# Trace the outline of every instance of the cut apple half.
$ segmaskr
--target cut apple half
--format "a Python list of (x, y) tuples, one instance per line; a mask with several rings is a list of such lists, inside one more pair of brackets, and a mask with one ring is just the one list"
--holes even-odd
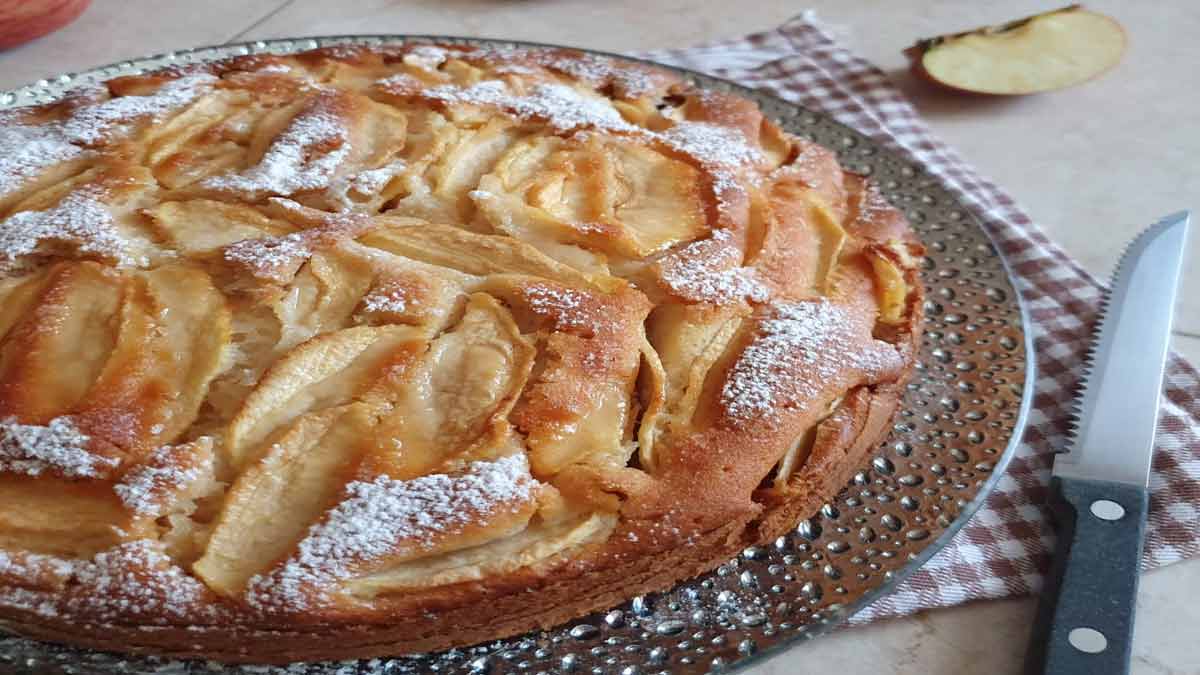
[(956, 90), (981, 94), (1012, 95), (1029, 94), (1065, 88), (1087, 81), (1109, 70), (1119, 62), (1126, 48), (1126, 37), (1123, 28), (1112, 18), (1073, 5), (1065, 8), (1025, 18), (1005, 24), (922, 40), (906, 51), (917, 75), (934, 83)]

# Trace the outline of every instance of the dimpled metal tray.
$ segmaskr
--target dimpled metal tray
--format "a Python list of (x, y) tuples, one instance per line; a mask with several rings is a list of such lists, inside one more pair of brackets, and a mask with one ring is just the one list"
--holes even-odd
[[(838, 497), (782, 538), (745, 551), (709, 574), (556, 628), (468, 648), (388, 659), (267, 666), (226, 667), (215, 663), (92, 652), (0, 635), (0, 672), (76, 675), (96, 673), (195, 675), (214, 672), (303, 675), (396, 675), (422, 673), (697, 673), (735, 670), (824, 632), (895, 587), (949, 541), (980, 504), (999, 477), (1023, 427), (1032, 392), (1032, 370), (1021, 305), (1004, 263), (983, 228), (935, 180), (865, 137), (823, 115), (719, 79), (685, 71), (699, 87), (736, 92), (755, 101), (785, 129), (835, 150), (847, 169), (872, 176), (891, 202), (903, 210), (928, 250), (924, 265), (927, 319), (920, 358), (889, 437), (870, 455)], [(426, 36), (347, 36), (264, 41), (175, 52), (59, 77), (0, 94), (0, 109), (51, 101), (69, 90), (152, 69), (253, 53), (289, 53), (337, 44), (379, 45), (431, 41), (529, 47), (526, 43)]]

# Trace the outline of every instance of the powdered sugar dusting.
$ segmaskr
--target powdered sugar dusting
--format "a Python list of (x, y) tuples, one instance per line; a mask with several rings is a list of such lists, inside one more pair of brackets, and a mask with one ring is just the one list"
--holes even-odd
[[(556, 129), (562, 131), (589, 128), (630, 133), (661, 142), (669, 147), (689, 156), (708, 168), (720, 167), (733, 168), (765, 160), (760, 151), (750, 145), (740, 130), (701, 122), (681, 122), (662, 132), (652, 132), (628, 123), (606, 99), (588, 96), (568, 86), (560, 84), (539, 84), (527, 95), (521, 96), (511, 93), (505, 81), (487, 80), (465, 88), (454, 85), (444, 85), (425, 90), (424, 97), (451, 104), (481, 105), (502, 108), (521, 118), (545, 119)], [(388, 79), (380, 83), (386, 86)]]
[(700, 122), (681, 122), (657, 135), (669, 146), (682, 153), (687, 154), (708, 167), (734, 167), (761, 162), (765, 160), (760, 151), (748, 144), (744, 134), (737, 129)]
[(160, 516), (165, 497), (200, 479), (203, 474), (203, 465), (179, 456), (179, 448), (175, 446), (162, 446), (153, 452), (144, 463), (126, 474), (114, 489), (127, 508), (141, 516)]
[(539, 59), (546, 66), (569, 74), (577, 78), (595, 83), (611, 80), (624, 90), (625, 95), (636, 96), (651, 92), (655, 85), (655, 78), (642, 69), (632, 65), (622, 63), (610, 58), (593, 54), (582, 53), (570, 56), (550, 56)]
[(151, 624), (164, 624), (183, 621), (190, 623), (215, 620), (226, 612), (221, 605), (212, 601), (211, 592), (199, 581), (189, 575), (153, 542), (144, 539), (122, 544), (97, 554), (89, 560), (74, 560), (27, 554), (16, 560), (0, 550), (0, 573), (33, 582), (52, 574), (61, 582), (74, 580), (77, 593), (42, 592), (17, 588), (0, 588), (0, 605), (32, 611), (44, 616), (85, 616), (91, 621), (128, 621), (133, 619)]
[(361, 194), (371, 194), (383, 189), (392, 178), (407, 169), (405, 161), (397, 160), (376, 169), (365, 170), (355, 174), (350, 183), (350, 188)]
[(277, 279), (296, 268), (313, 253), (303, 232), (297, 232), (281, 236), (242, 240), (224, 248), (223, 256), (226, 261), (247, 268), (255, 276), (266, 279)]
[(156, 119), (170, 111), (188, 103), (208, 89), (217, 78), (207, 73), (198, 73), (167, 82), (154, 93), (143, 96), (120, 96), (96, 103), (78, 106), (65, 120), (35, 125), (18, 124), (14, 115), (0, 115), (0, 195), (10, 193), (51, 166), (81, 157), (87, 152), (83, 146), (95, 145), (129, 131), (133, 122), (148, 117)]
[(750, 145), (742, 132), (737, 129), (699, 122), (680, 122), (657, 136), (669, 147), (694, 159), (710, 174), (712, 181), (711, 188), (720, 214), (727, 215), (732, 208), (731, 199), (745, 195), (745, 188), (739, 180), (738, 171), (740, 167), (749, 166), (765, 161), (761, 152)]
[(155, 92), (142, 96), (120, 96), (95, 104), (83, 106), (75, 110), (62, 126), (62, 134), (70, 141), (87, 145), (93, 145), (109, 139), (116, 133), (126, 132), (133, 121), (144, 118), (157, 118), (190, 102), (209, 89), (218, 79), (209, 73), (196, 73), (166, 82)]
[(290, 196), (296, 192), (328, 188), (337, 171), (351, 152), (350, 136), (343, 120), (331, 111), (323, 98), (318, 98), (314, 105), (297, 115), (271, 144), (257, 165), (238, 173), (210, 177), (202, 182), (202, 186), (212, 189), (242, 193), (255, 197), (265, 193)]
[(293, 68), (289, 65), (284, 63), (270, 63), (254, 70), (253, 72), (263, 74), (284, 74), (292, 72)]
[(669, 76), (657, 76), (651, 71), (634, 63), (624, 62), (601, 55), (579, 52), (565, 53), (559, 50), (500, 47), (487, 47), (466, 55), (481, 55), (490, 61), (499, 62), (498, 72), (505, 68), (520, 67), (520, 63), (530, 63), (564, 73), (597, 87), (610, 82), (626, 96), (635, 97), (653, 92), (660, 82), (665, 82)]
[(888, 361), (881, 350), (870, 348), (861, 351), (854, 348), (856, 336), (869, 328), (846, 308), (823, 299), (775, 305), (769, 317), (759, 323), (758, 333), (736, 361), (721, 392), (720, 401), (730, 417), (736, 420), (773, 420), (780, 409), (801, 405), (817, 395), (830, 382), (852, 368), (878, 372), (887, 367)]
[[(465, 88), (453, 85), (443, 85), (426, 90), (423, 94), (427, 98), (449, 104), (488, 106), (501, 108), (522, 119), (539, 119), (547, 121), (553, 128), (563, 131), (586, 127), (614, 130), (633, 131), (637, 128), (627, 123), (605, 99), (588, 96), (568, 86), (560, 84), (538, 84), (528, 95), (520, 96), (510, 92), (506, 83), (500, 80), (487, 80)], [(386, 85), (386, 80), (380, 84)]]
[(426, 70), (435, 70), (448, 59), (448, 51), (441, 47), (434, 45), (420, 45), (412, 49), (405, 55), (403, 59), (405, 63), (419, 67)]
[(533, 498), (537, 482), (530, 474), (528, 462), (524, 454), (516, 454), (496, 460), (472, 462), (461, 474), (433, 474), (403, 481), (381, 476), (370, 482), (356, 481), (347, 484), (343, 501), (326, 515), (323, 521), (311, 527), (294, 556), (280, 568), (267, 575), (257, 575), (250, 581), (247, 598), (252, 605), (262, 608), (281, 605), (285, 608), (303, 609), (310, 603), (305, 591), (318, 592), (330, 583), (352, 577), (362, 565), (383, 557), (431, 549), (443, 535), (449, 535), (464, 526), (517, 507)]
[(410, 96), (415, 95), (425, 90), (426, 86), (421, 80), (407, 73), (403, 72), (394, 74), (379, 80), (375, 84), (380, 90), (396, 96)]
[(508, 75), (535, 75), (538, 71), (533, 67), (512, 63), (499, 65), (491, 69), (494, 74)]
[(396, 176), (403, 172), (408, 167), (403, 160), (396, 160), (380, 167), (361, 171), (352, 175), (333, 179), (330, 194), (338, 202), (341, 211), (352, 211), (358, 204), (354, 197), (371, 197), (378, 193)]
[(41, 241), (52, 240), (72, 243), (82, 254), (92, 254), (114, 260), (119, 264), (130, 265), (144, 261), (133, 259), (128, 253), (129, 244), (118, 232), (112, 215), (105, 204), (98, 200), (96, 192), (86, 188), (71, 192), (55, 206), (43, 211), (21, 211), (0, 222), (0, 260), (11, 261), (34, 252)]
[(49, 594), (18, 587), (0, 586), (0, 607), (4, 607), (33, 613), (46, 618), (55, 618), (60, 615), (59, 604), (56, 597)]
[[(709, 170), (712, 180), (711, 189), (717, 205), (718, 213), (726, 217), (730, 215), (734, 205), (734, 200), (744, 201), (747, 196), (746, 189), (739, 181), (734, 171), (726, 167), (716, 167)], [(758, 178), (752, 174), (751, 180)]]
[(10, 472), (38, 476), (48, 471), (72, 478), (98, 476), (104, 470), (117, 466), (118, 459), (94, 454), (87, 449), (90, 438), (82, 433), (70, 417), (56, 417), (44, 425), (20, 424), (13, 416), (0, 421), (0, 472)]
[(0, 116), (0, 196), (13, 192), (26, 181), (36, 177), (49, 167), (81, 157), (85, 151), (68, 140), (58, 125), (29, 126), (16, 123), (12, 116)]
[(74, 575), (80, 586), (87, 589), (86, 595), (72, 596), (66, 603), (67, 610), (74, 613), (86, 613), (104, 620), (138, 618), (155, 624), (183, 620), (190, 622), (215, 618), (221, 614), (221, 606), (208, 599), (211, 593), (202, 583), (189, 575), (151, 541), (139, 540), (126, 543), (98, 554), (89, 561), (76, 564)]
[(402, 314), (407, 310), (409, 293), (407, 287), (399, 283), (392, 282), (384, 284), (373, 289), (362, 298), (362, 307), (365, 312), (376, 313), (389, 313)]
[(553, 321), (556, 328), (581, 330), (593, 333), (597, 332), (600, 326), (595, 308), (596, 303), (583, 292), (569, 288), (544, 284), (527, 285), (522, 289), (523, 295), (531, 311), (540, 317)]
[(59, 616), (59, 599), (55, 594), (31, 589), (44, 588), (59, 588), (74, 572), (74, 561), (44, 554), (0, 551), (0, 606), (34, 613), (40, 616), (53, 618)]
[(693, 242), (659, 263), (661, 282), (673, 293), (685, 299), (698, 302), (721, 303), (735, 302), (744, 299), (761, 302), (769, 298), (769, 289), (760, 282), (754, 269), (741, 266), (741, 251), (730, 243), (730, 236), (727, 230), (715, 230), (709, 239)]
[(8, 552), (0, 549), (0, 575), (25, 580), (30, 580), (47, 577), (65, 578), (71, 574), (74, 568), (71, 562), (54, 556), (34, 553), (21, 553), (15, 556)]
[(226, 262), (242, 267), (259, 279), (285, 283), (315, 251), (332, 246), (343, 240), (355, 237), (378, 222), (365, 215), (347, 212), (331, 213), (308, 208), (288, 199), (273, 197), (267, 201), (294, 223), (307, 225), (308, 229), (279, 236), (269, 236), (243, 240), (224, 247), (222, 255)]
[(169, 618), (192, 619), (192, 610), (211, 612), (215, 607), (206, 607), (199, 601), (207, 591), (202, 584), (177, 567), (171, 559), (147, 540), (139, 540), (99, 553), (90, 561), (77, 564), (74, 575), (80, 584), (88, 589), (88, 596), (72, 597), (68, 602), (68, 609), (100, 614), (101, 618), (140, 616), (156, 622)]

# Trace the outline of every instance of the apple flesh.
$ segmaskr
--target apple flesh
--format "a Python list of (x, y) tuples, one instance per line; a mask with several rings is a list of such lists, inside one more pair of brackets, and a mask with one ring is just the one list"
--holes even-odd
[(1004, 95), (1028, 94), (1065, 88), (1087, 81), (1107, 71), (1118, 63), (1126, 48), (1125, 32), (1113, 18), (1074, 5), (1005, 24), (922, 40), (906, 51), (918, 76), (951, 89), (974, 93)]

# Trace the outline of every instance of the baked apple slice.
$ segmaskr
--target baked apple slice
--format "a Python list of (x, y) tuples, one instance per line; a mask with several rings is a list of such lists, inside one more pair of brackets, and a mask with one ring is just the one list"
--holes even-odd
[(918, 76), (937, 84), (956, 90), (974, 93), (1005, 95), (1028, 94), (1059, 89), (1082, 83), (1104, 73), (1118, 63), (1126, 49), (1126, 36), (1121, 26), (1112, 18), (1073, 5), (1065, 8), (1028, 17), (998, 26), (988, 26), (964, 32), (921, 40), (906, 51)]

